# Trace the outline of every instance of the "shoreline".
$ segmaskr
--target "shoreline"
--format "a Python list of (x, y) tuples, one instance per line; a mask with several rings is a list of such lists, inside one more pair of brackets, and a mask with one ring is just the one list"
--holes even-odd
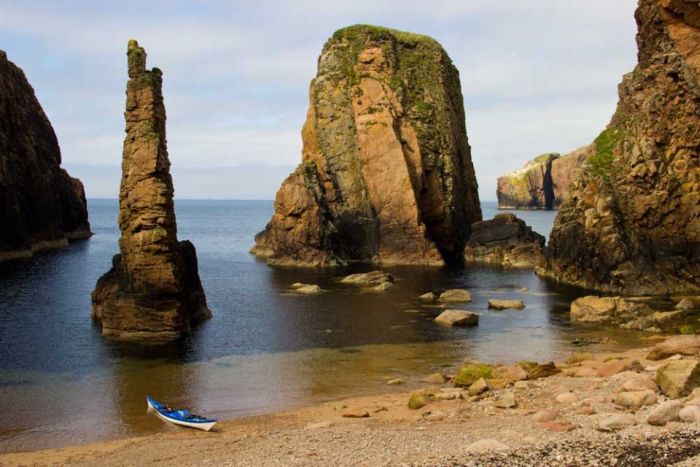
[[(637, 374), (648, 378), (662, 365), (679, 357), (656, 361), (646, 359), (649, 347), (617, 352), (578, 351), (569, 363), (557, 362), (560, 373), (544, 378), (522, 380), (471, 397), (466, 390), (454, 388), (453, 382), (406, 384), (405, 391), (347, 398), (274, 413), (221, 421), (214, 432), (208, 433), (176, 428), (166, 424), (162, 433), (83, 445), (27, 452), (0, 454), (0, 465), (46, 464), (99, 465), (167, 464), (176, 460), (185, 465), (204, 463), (232, 463), (236, 465), (452, 465), (462, 462), (484, 462), (476, 465), (496, 465), (500, 456), (508, 454), (510, 459), (538, 460), (542, 465), (553, 465), (545, 457), (561, 448), (563, 455), (581, 450), (577, 455), (594, 456), (613, 438), (620, 449), (661, 437), (669, 451), (669, 459), (700, 461), (700, 422), (688, 423), (672, 421), (662, 428), (645, 422), (650, 412), (668, 398), (657, 390), (654, 403), (637, 409), (623, 408), (612, 402), (621, 386)], [(599, 431), (602, 420), (613, 415), (630, 415), (636, 419), (634, 424), (613, 432)], [(407, 407), (411, 390), (423, 387), (438, 396), (416, 411)], [(508, 392), (513, 395), (516, 405), (508, 408), (501, 402)], [(474, 442), (489, 440), (496, 449), (475, 448)], [(627, 456), (644, 450), (628, 449)], [(697, 361), (697, 355), (683, 358)], [(692, 397), (700, 397), (697, 388)]]

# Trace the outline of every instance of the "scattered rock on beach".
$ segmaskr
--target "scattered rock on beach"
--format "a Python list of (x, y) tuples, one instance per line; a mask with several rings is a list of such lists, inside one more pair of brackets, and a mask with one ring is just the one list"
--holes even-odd
[(690, 405), (685, 407), (679, 411), (679, 417), (681, 421), (688, 423), (696, 422), (700, 422), (700, 406), (694, 405)]
[(628, 414), (612, 414), (600, 420), (598, 424), (598, 430), (603, 431), (615, 431), (619, 430), (635, 425), (637, 422), (636, 418), (632, 415)]
[(638, 409), (643, 406), (652, 405), (656, 403), (657, 397), (654, 391), (646, 390), (636, 391), (621, 392), (615, 395), (612, 401), (619, 406), (631, 409)]
[(368, 411), (366, 409), (358, 407), (350, 407), (345, 409), (341, 413), (341, 417), (352, 418), (366, 418), (370, 416)]
[(647, 356), (648, 359), (653, 360), (661, 360), (677, 354), (688, 356), (700, 355), (700, 335), (676, 335), (668, 338), (664, 341), (654, 346)]
[(485, 378), (480, 378), (468, 387), (468, 396), (476, 396), (481, 394), (490, 390), (490, 387)]
[(549, 422), (554, 420), (560, 416), (560, 412), (557, 410), (551, 408), (547, 408), (539, 411), (535, 413), (532, 417), (534, 421), (539, 422)]
[(453, 289), (443, 292), (439, 297), (439, 301), (446, 303), (466, 303), (470, 302), (472, 298), (470, 293), (466, 290), (462, 289)]
[(668, 401), (657, 406), (650, 412), (647, 418), (647, 423), (657, 426), (664, 426), (669, 422), (679, 420), (679, 413), (683, 406), (682, 402), (676, 401)]
[(409, 396), (408, 407), (412, 410), (417, 410), (429, 404), (431, 401), (430, 397), (425, 390), (418, 390), (412, 392)]
[(556, 396), (556, 401), (561, 404), (566, 405), (570, 405), (575, 403), (579, 401), (581, 399), (577, 395), (571, 392), (565, 392)]
[(480, 314), (462, 310), (446, 310), (434, 319), (436, 322), (444, 325), (453, 326), (474, 326), (478, 324), (479, 316)]
[(499, 395), (494, 404), (497, 408), (515, 408), (517, 405), (514, 394), (510, 391), (505, 391)]
[(461, 367), (455, 379), (455, 386), (467, 388), (481, 378), (488, 379), (492, 376), (493, 367), (490, 365), (484, 364), (477, 362), (468, 362)]
[(496, 440), (490, 439), (483, 439), (473, 443), (469, 445), (466, 449), (469, 453), (478, 454), (487, 452), (492, 451), (505, 451), (511, 449), (507, 445), (503, 443)]
[(687, 395), (694, 389), (700, 386), (700, 362), (693, 360), (675, 360), (667, 363), (658, 369), (656, 375), (656, 382), (662, 393), (672, 398), (676, 398)]
[(490, 299), (488, 302), (488, 308), (492, 309), (499, 310), (513, 309), (520, 310), (525, 308), (525, 304), (520, 300), (511, 300)]

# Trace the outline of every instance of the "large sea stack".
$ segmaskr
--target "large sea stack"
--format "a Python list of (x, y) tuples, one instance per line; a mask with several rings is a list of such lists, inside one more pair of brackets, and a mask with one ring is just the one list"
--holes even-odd
[(560, 281), (602, 291), (630, 294), (700, 293), (700, 82), (700, 5), (696, 2), (677, 0), (640, 0), (636, 15), (637, 24), (638, 66), (624, 78), (619, 87), (619, 103), (609, 125), (595, 140), (593, 154), (586, 159), (584, 170), (572, 188), (569, 200), (560, 208), (549, 243), (547, 266), (539, 272)]
[(337, 31), (325, 44), (318, 62), (318, 72), (310, 87), (310, 104), (302, 135), (303, 142), (302, 163), (283, 183), (276, 197), (273, 216), (266, 229), (258, 235), (252, 252), (274, 264), (313, 266), (337, 265), (355, 261), (389, 264), (428, 264), (461, 263), (471, 223), (482, 219), (477, 188), (466, 131), (464, 110), (458, 71), (441, 45), (429, 37), (371, 26), (357, 25)]
[(61, 154), (56, 135), (22, 70), (7, 59), (6, 53), (0, 50), (0, 261), (31, 256), (36, 251), (63, 246), (71, 240), (88, 238), (91, 234), (83, 185), (78, 179), (71, 177), (61, 166)]
[(93, 302), (92, 315), (102, 321), (102, 334), (116, 339), (154, 342), (175, 340), (190, 330), (192, 325), (211, 316), (199, 278), (195, 248), (189, 241), (178, 242), (173, 199), (173, 186), (170, 173), (165, 130), (166, 116), (162, 93), (162, 73), (157, 67), (146, 71), (146, 53), (133, 39), (128, 46), (128, 80), (126, 96), (126, 136), (124, 144), (119, 204), (120, 254), (114, 256), (112, 269), (100, 278), (92, 295)]

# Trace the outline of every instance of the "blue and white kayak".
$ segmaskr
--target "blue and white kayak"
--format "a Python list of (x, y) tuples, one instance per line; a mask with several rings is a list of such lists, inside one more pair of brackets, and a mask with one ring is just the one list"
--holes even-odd
[(208, 431), (217, 423), (217, 420), (207, 418), (190, 413), (187, 409), (175, 410), (171, 410), (168, 406), (157, 401), (150, 396), (147, 396), (147, 400), (148, 412), (154, 412), (161, 419), (167, 422), (182, 426)]

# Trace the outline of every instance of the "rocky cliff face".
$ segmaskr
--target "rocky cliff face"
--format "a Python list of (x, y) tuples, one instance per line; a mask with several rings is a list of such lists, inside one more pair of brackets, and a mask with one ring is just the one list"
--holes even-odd
[(61, 166), (61, 154), (56, 136), (33, 91), (22, 70), (8, 60), (5, 52), (0, 51), (0, 261), (4, 260), (31, 256), (34, 251), (65, 245), (69, 240), (89, 238), (90, 234), (86, 201), (82, 183), (77, 179), (71, 178)]
[(191, 325), (211, 316), (198, 275), (195, 248), (189, 241), (178, 242), (173, 200), (173, 188), (166, 142), (165, 125), (166, 117), (161, 88), (163, 76), (158, 68), (146, 71), (146, 52), (132, 39), (128, 49), (128, 80), (125, 118), (127, 135), (124, 142), (120, 196), (119, 226), (121, 231), (119, 243), (120, 253), (114, 257), (112, 269), (99, 279), (93, 294), (93, 316), (101, 321), (103, 335), (122, 340), (165, 341), (176, 339), (190, 330)]
[(509, 213), (497, 214), (493, 219), (472, 223), (472, 233), (465, 249), (465, 260), (467, 264), (478, 264), (511, 268), (532, 268), (542, 263), (545, 238), (533, 230), (514, 215)]
[(639, 63), (633, 72), (625, 76), (619, 87), (619, 104), (609, 125), (593, 142), (593, 154), (586, 159), (584, 171), (572, 187), (570, 199), (560, 208), (549, 243), (548, 263), (541, 273), (561, 281), (604, 291), (613, 291), (629, 294), (656, 294), (700, 291), (700, 122), (700, 4), (681, 0), (641, 0), (636, 15), (639, 31), (637, 37)]
[(497, 194), (500, 209), (543, 209), (548, 210), (557, 209), (568, 195), (569, 188), (583, 162), (587, 150), (585, 146), (562, 156), (557, 153), (550, 153), (544, 154), (528, 162), (523, 168), (499, 177), (497, 181)]
[(353, 26), (338, 31), (325, 44), (318, 62), (318, 72), (310, 87), (310, 104), (302, 135), (303, 140), (302, 163), (284, 182), (276, 197), (274, 214), (266, 229), (258, 235), (252, 252), (272, 263), (310, 266), (343, 264), (349, 261), (375, 262), (385, 264), (440, 264), (444, 261), (460, 263), (471, 223), (482, 218), (466, 130), (464, 111), (458, 72), (441, 46), (431, 38), (370, 26)]

